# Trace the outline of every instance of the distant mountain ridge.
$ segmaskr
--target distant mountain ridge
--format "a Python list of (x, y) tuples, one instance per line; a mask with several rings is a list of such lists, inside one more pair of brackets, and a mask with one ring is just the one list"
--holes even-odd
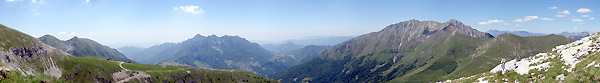
[(498, 36), (505, 33), (508, 33), (516, 35), (525, 37), (534, 36), (543, 36), (547, 34), (537, 33), (533, 33), (525, 31), (508, 31), (492, 30), (488, 30), (487, 33), (489, 33), (495, 36)]
[(37, 39), (48, 45), (52, 46), (75, 56), (80, 57), (98, 57), (117, 60), (122, 61), (126, 61), (128, 60), (126, 56), (125, 56), (115, 49), (100, 44), (92, 40), (84, 38), (79, 38), (76, 36), (68, 40), (64, 41), (60, 40), (57, 38), (51, 35), (45, 35)]
[(350, 39), (354, 37), (352, 36), (325, 36), (323, 37), (316, 37), (301, 39), (293, 39), (282, 41), (285, 42), (289, 42), (302, 45), (313, 45), (328, 46), (332, 46), (341, 43)]
[(331, 46), (329, 46), (309, 45), (304, 47), (293, 51), (286, 54), (273, 54), (275, 55), (274, 57), (270, 59), (270, 61), (279, 62), (283, 63), (288, 66), (293, 66), (312, 59), (319, 57), (316, 55), (322, 51), (330, 47)]
[(141, 51), (132, 55), (128, 55), (134, 60), (145, 64), (162, 65), (166, 65), (193, 66), (220, 69), (241, 69), (256, 72), (259, 74), (264, 75), (276, 72), (287, 68), (284, 64), (276, 62), (269, 61), (273, 56), (270, 52), (264, 49), (258, 44), (250, 42), (244, 38), (241, 38), (237, 36), (226, 36), (219, 37), (215, 35), (208, 36), (204, 36), (197, 34), (194, 37), (179, 43), (165, 43), (160, 45), (156, 45), (149, 48), (145, 48)]
[(308, 37), (300, 38), (284, 40), (282, 41), (268, 41), (254, 40), (252, 41), (258, 43), (262, 46), (263, 45), (279, 45), (289, 43), (306, 46), (307, 45), (312, 45), (327, 46), (331, 46), (344, 42), (356, 36), (310, 36)]
[(411, 82), (429, 82), (437, 80), (443, 80), (456, 77), (472, 75), (492, 68), (491, 64), (498, 63), (500, 59), (505, 58), (509, 59), (530, 56), (533, 54), (550, 50), (554, 46), (570, 42), (574, 40), (562, 36), (554, 35), (531, 37), (522, 37), (510, 34), (500, 35), (496, 38), (490, 34), (478, 31), (456, 20), (453, 19), (446, 22), (424, 21), (413, 20), (401, 22), (390, 25), (379, 31), (366, 34), (356, 37), (318, 53), (318, 57), (287, 69), (272, 75), (271, 76), (277, 80), (288, 83), (292, 82), (296, 83), (305, 82)]
[[(505, 33), (509, 33), (517, 35), (526, 37), (533, 36), (543, 36), (547, 34), (537, 33), (533, 33), (525, 31), (506, 31), (494, 30), (490, 30), (486, 32), (489, 33), (495, 36), (497, 36)], [(561, 35), (566, 37), (569, 38), (578, 40), (582, 38), (590, 35), (590, 33), (588, 32), (568, 32), (564, 31), (566, 32), (559, 33), (556, 35)]]
[(282, 44), (268, 44), (262, 45), (260, 46), (274, 54), (288, 54), (296, 50), (300, 49), (304, 47), (304, 45), (300, 45), (289, 42)]
[(558, 35), (562, 35), (567, 37), (568, 38), (574, 39), (578, 40), (584, 37), (586, 37), (590, 35), (591, 35), (591, 33), (584, 31), (586, 32), (563, 32), (558, 34)]

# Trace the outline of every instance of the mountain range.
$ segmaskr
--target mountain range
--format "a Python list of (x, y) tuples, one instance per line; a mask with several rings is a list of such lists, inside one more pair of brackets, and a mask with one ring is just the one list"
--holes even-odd
[(149, 48), (145, 48), (136, 53), (131, 53), (122, 49), (123, 53), (132, 54), (127, 56), (134, 60), (144, 64), (171, 66), (193, 66), (206, 68), (223, 69), (241, 69), (255, 72), (261, 75), (265, 75), (277, 72), (287, 68), (287, 66), (279, 62), (274, 62), (275, 60), (271, 60), (274, 56), (268, 51), (264, 49), (259, 45), (255, 43), (252, 43), (245, 39), (237, 36), (227, 36), (227, 35), (220, 37), (214, 35), (208, 36), (203, 36), (198, 34), (192, 38), (179, 43), (166, 43), (159, 45), (153, 46)]
[[(494, 30), (490, 30), (486, 32), (489, 33), (495, 36), (502, 35), (500, 34), (508, 33), (516, 35), (525, 37), (534, 36), (543, 36), (548, 34), (537, 33), (533, 33), (525, 31), (506, 31)], [(561, 32), (563, 33), (559, 33), (556, 35), (561, 35), (566, 37), (569, 38), (578, 40), (582, 38), (590, 35), (590, 33), (588, 32)]]
[[(209, 69), (181, 66), (172, 66), (164, 67), (153, 65), (145, 65), (130, 63), (126, 63), (121, 61), (109, 60), (98, 57), (75, 57), (68, 53), (62, 51), (61, 48), (55, 48), (44, 43), (36, 38), (0, 24), (0, 55), (3, 55), (0, 59), (0, 81), (11, 83), (31, 83), (35, 82), (48, 83), (57, 83), (61, 82), (76, 83), (110, 83), (115, 82), (119, 83), (130, 82), (142, 83), (161, 82), (174, 82), (178, 83), (191, 82), (276, 82), (278, 81), (263, 77), (251, 72), (236, 70)], [(92, 54), (88, 56), (99, 56), (102, 54)], [(61, 42), (53, 42), (56, 44), (61, 44)], [(70, 46), (65, 49), (72, 49)], [(83, 52), (90, 52), (88, 51), (80, 51)], [(74, 45), (80, 45), (79, 43)], [(80, 39), (75, 39), (75, 41)]]
[(537, 53), (549, 51), (554, 46), (574, 41), (563, 36), (557, 35), (553, 35), (530, 37), (522, 37), (510, 34), (505, 34), (494, 37), (490, 34), (478, 31), (456, 20), (453, 19), (446, 22), (425, 21), (411, 20), (398, 23), (387, 26), (383, 30), (366, 34), (356, 37), (327, 49), (317, 54), (317, 58), (310, 60), (277, 73), (270, 75), (274, 79), (287, 83), (294, 82), (425, 82), (438, 81), (465, 76), (469, 76), (489, 70), (493, 68), (492, 64), (497, 64), (503, 59), (512, 59), (522, 57), (527, 57)]
[[(599, 36), (585, 37), (590, 33), (585, 32), (553, 34), (547, 35), (525, 32), (491, 31), (493, 34), (478, 31), (452, 18), (452, 20), (445, 22), (410, 20), (390, 25), (379, 31), (370, 33), (347, 39), (340, 38), (343, 42), (332, 46), (326, 45), (308, 45), (291, 42), (280, 44), (268, 44), (260, 45), (237, 36), (223, 36), (219, 37), (215, 35), (205, 36), (197, 34), (192, 38), (176, 43), (165, 43), (147, 48), (140, 48), (129, 46), (123, 47), (116, 50), (98, 43), (90, 39), (74, 37), (68, 40), (62, 41), (51, 35), (45, 35), (39, 38), (34, 38), (28, 35), (2, 25), (0, 27), (0, 51), (0, 55), (5, 55), (0, 61), (0, 80), (10, 82), (30, 82), (34, 81), (43, 82), (281, 82), (288, 83), (311, 82), (423, 82), (483, 82), (487, 81), (500, 82), (512, 82), (516, 80), (527, 82), (534, 82), (539, 79), (529, 79), (529, 77), (548, 77), (554, 79), (565, 79), (573, 81), (577, 77), (588, 78), (592, 79), (589, 74), (572, 72), (576, 71), (588, 73), (596, 67), (589, 67), (597, 64), (593, 60), (585, 60), (586, 56), (595, 54), (596, 40)], [(552, 70), (553, 73), (536, 72), (530, 73), (522, 73), (526, 71), (532, 71), (532, 66), (545, 64), (545, 61), (563, 65), (540, 66), (543, 69)], [(129, 59), (147, 65), (128, 63)], [(559, 55), (561, 59), (548, 59), (542, 57), (554, 57)], [(583, 68), (578, 62), (589, 64)], [(544, 82), (555, 82), (555, 81), (540, 79)], [(541, 57), (544, 61), (533, 61)], [(575, 39), (582, 39), (567, 45)], [(526, 63), (526, 66), (515, 66)], [(569, 55), (578, 56), (565, 58)], [(563, 44), (568, 44), (558, 47), (553, 47)], [(513, 76), (521, 78), (508, 78)]]
[(64, 41), (62, 41), (55, 37), (51, 35), (45, 35), (37, 39), (50, 46), (57, 48), (74, 56), (81, 57), (99, 57), (108, 59), (112, 59), (120, 61), (128, 61), (127, 57), (122, 54), (118, 51), (107, 46), (102, 45), (92, 40), (84, 38), (79, 38), (76, 36), (68, 40)]

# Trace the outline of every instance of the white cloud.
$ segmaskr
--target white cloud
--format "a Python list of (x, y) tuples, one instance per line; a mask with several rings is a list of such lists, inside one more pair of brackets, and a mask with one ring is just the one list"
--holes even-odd
[(578, 30), (578, 28), (577, 27), (573, 27), (573, 29)]
[(589, 20), (594, 20), (595, 18), (594, 17), (590, 17)]
[(38, 1), (36, 0), (32, 0), (32, 3), (36, 3)]
[(59, 34), (63, 35), (67, 34), (67, 32), (59, 32)]
[(582, 17), (590, 17), (590, 15), (582, 15)]
[(557, 13), (564, 14), (572, 14), (567, 10), (563, 10), (563, 11)]
[(77, 33), (75, 32), (71, 32), (71, 35), (75, 35)]
[(508, 23), (504, 23), (503, 25), (507, 26), (511, 24)]
[(580, 13), (585, 13), (592, 12), (592, 10), (585, 8), (581, 8), (576, 11)]
[(16, 0), (5, 0), (5, 2), (14, 2), (18, 0)]
[(174, 7), (173, 9), (176, 10), (178, 10), (178, 7)]
[(179, 10), (180, 9), (185, 12), (187, 13), (196, 14), (200, 14), (205, 12), (200, 8), (198, 7), (200, 6), (189, 5), (191, 6), (179, 6), (179, 8), (175, 7), (177, 8), (174, 8), (174, 10)]
[(515, 27), (522, 27), (520, 26), (522, 25), (519, 24), (515, 25)]
[(541, 20), (547, 21), (551, 21), (555, 19), (549, 18), (541, 18)]
[(576, 22), (583, 22), (583, 20), (581, 19), (571, 19), (571, 21)]
[(566, 15), (554, 15), (557, 17), (566, 17)]
[(85, 3), (89, 3), (91, 1), (89, 0), (84, 0), (87, 2)]
[(553, 7), (548, 7), (548, 9), (557, 9), (559, 7), (555, 6), (551, 6)]
[(513, 20), (513, 22), (524, 22), (529, 21), (535, 19), (539, 19), (539, 17), (537, 16), (526, 16), (526, 17), (518, 19)]
[(502, 20), (490, 20), (486, 22), (480, 22), (477, 24), (482, 25), (483, 25), (495, 23), (500, 23), (505, 21)]

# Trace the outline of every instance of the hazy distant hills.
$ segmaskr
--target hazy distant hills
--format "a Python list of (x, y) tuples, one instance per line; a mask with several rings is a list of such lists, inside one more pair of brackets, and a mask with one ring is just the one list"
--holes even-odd
[(294, 51), (309, 45), (326, 46), (332, 46), (348, 40), (354, 37), (350, 36), (316, 36), (314, 37), (310, 37), (297, 39), (293, 39), (287, 40), (280, 42), (261, 42), (261, 46), (265, 49), (269, 51), (274, 54), (289, 54)]
[[(182, 66), (175, 66), (163, 67), (152, 65), (145, 65), (128, 63), (96, 57), (74, 57), (60, 49), (65, 49), (75, 54), (83, 53), (83, 56), (101, 56), (105, 53), (98, 50), (102, 45), (96, 44), (91, 40), (79, 38), (75, 38), (65, 41), (61, 41), (48, 35), (42, 38), (38, 39), (0, 24), (0, 55), (3, 55), (0, 59), (0, 81), (8, 83), (98, 83), (141, 83), (164, 82), (186, 83), (197, 82), (207, 83), (210, 82), (225, 83), (229, 82), (238, 83), (242, 82), (263, 83), (273, 83), (278, 81), (263, 77), (251, 72), (235, 70), (211, 69), (207, 69)], [(47, 43), (57, 45), (57, 48), (44, 44), (41, 40), (46, 40)], [(83, 49), (85, 50), (79, 51), (76, 49)]]
[(117, 60), (122, 61), (128, 61), (127, 57), (122, 54), (118, 51), (107, 46), (102, 45), (92, 40), (84, 38), (80, 38), (76, 37), (76, 36), (68, 40), (64, 41), (60, 40), (57, 38), (51, 35), (45, 35), (37, 39), (41, 40), (44, 43), (51, 46), (59, 49), (73, 55), (73, 56), (82, 57), (100, 57), (104, 58)]
[(323, 36), (321, 37), (312, 37), (301, 39), (293, 39), (282, 41), (284, 42), (288, 42), (301, 45), (315, 45), (328, 46), (332, 46), (341, 43), (350, 39), (354, 37), (352, 36)]
[(313, 45), (309, 45), (304, 47), (293, 51), (289, 53), (283, 54), (274, 54), (274, 56), (270, 61), (278, 62), (283, 63), (287, 66), (293, 66), (301, 63), (312, 59), (318, 57), (317, 54), (326, 49), (330, 47), (331, 46), (323, 46)]
[(428, 82), (453, 78), (464, 76), (468, 76), (489, 70), (502, 59), (510, 59), (522, 57), (527, 57), (537, 53), (549, 51), (554, 46), (574, 41), (562, 36), (554, 35), (531, 37), (522, 37), (510, 34), (499, 35), (496, 39), (492, 35), (478, 31), (456, 20), (452, 20), (442, 23), (431, 21), (423, 21), (411, 20), (387, 26), (383, 30), (359, 36), (327, 49), (318, 53), (318, 57), (272, 75), (270, 76), (285, 83), (294, 82), (386, 82), (390, 81), (399, 82)]
[[(548, 34), (537, 33), (533, 33), (525, 31), (506, 31), (494, 30), (490, 30), (486, 32), (489, 33), (495, 36), (496, 36), (506, 33), (514, 34), (520, 36), (526, 37), (533, 36), (541, 36), (546, 35)], [(559, 33), (556, 35), (561, 35), (566, 37), (569, 38), (578, 40), (582, 38), (590, 35), (590, 33), (588, 32), (561, 32), (563, 33)]]
[[(128, 55), (132, 59), (141, 63), (147, 64), (166, 65), (193, 66), (220, 69), (240, 69), (257, 72), (259, 74), (263, 75), (273, 73), (288, 68), (285, 64), (268, 60), (274, 57), (270, 52), (264, 49), (259, 45), (255, 43), (252, 43), (243, 38), (236, 36), (226, 36), (218, 37), (214, 35), (208, 36), (197, 35), (192, 38), (179, 43), (167, 43), (143, 49), (137, 53), (132, 53), (132, 55)], [(128, 47), (119, 49), (126, 53), (130, 52), (125, 51)]]
[(304, 47), (306, 45), (300, 45), (289, 42), (288, 43), (280, 44), (267, 44), (261, 45), (263, 48), (269, 51), (274, 54), (288, 54), (294, 51)]
[(494, 36), (498, 36), (505, 33), (508, 33), (516, 35), (525, 37), (534, 36), (542, 36), (547, 34), (537, 33), (532, 33), (525, 31), (506, 31), (494, 30), (490, 30), (486, 32), (489, 33), (493, 35)]
[(280, 45), (288, 43), (293, 43), (293, 44), (306, 46), (307, 45), (314, 45), (327, 46), (331, 46), (344, 42), (356, 36), (308, 36), (310, 37), (306, 37), (300, 38), (292, 39), (280, 41), (269, 41), (253, 40), (253, 42), (255, 42), (261, 45)]
[(588, 32), (561, 32), (563, 33), (559, 33), (558, 35), (562, 35), (568, 37), (566, 38), (577, 39), (578, 40), (584, 37), (586, 37), (592, 34)]
[(128, 55), (133, 55), (137, 53), (139, 53), (144, 50), (141, 48), (136, 47), (132, 46), (126, 46), (116, 49), (123, 54), (128, 57), (133, 57)]

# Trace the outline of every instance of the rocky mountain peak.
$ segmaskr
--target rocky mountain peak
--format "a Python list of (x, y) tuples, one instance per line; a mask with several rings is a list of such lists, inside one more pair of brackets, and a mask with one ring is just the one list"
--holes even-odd
[(426, 35), (433, 35), (437, 33), (435, 32), (442, 31), (453, 30), (452, 33), (455, 30), (457, 33), (483, 39), (489, 38), (493, 38), (494, 37), (490, 34), (483, 32), (481, 32), (470, 27), (455, 19), (452, 19), (443, 23), (438, 22), (434, 21), (424, 21), (414, 20), (415, 19), (407, 21), (401, 22), (394, 24), (388, 26), (379, 32), (390, 33), (391, 33), (403, 35), (411, 35), (416, 36), (425, 34)]

